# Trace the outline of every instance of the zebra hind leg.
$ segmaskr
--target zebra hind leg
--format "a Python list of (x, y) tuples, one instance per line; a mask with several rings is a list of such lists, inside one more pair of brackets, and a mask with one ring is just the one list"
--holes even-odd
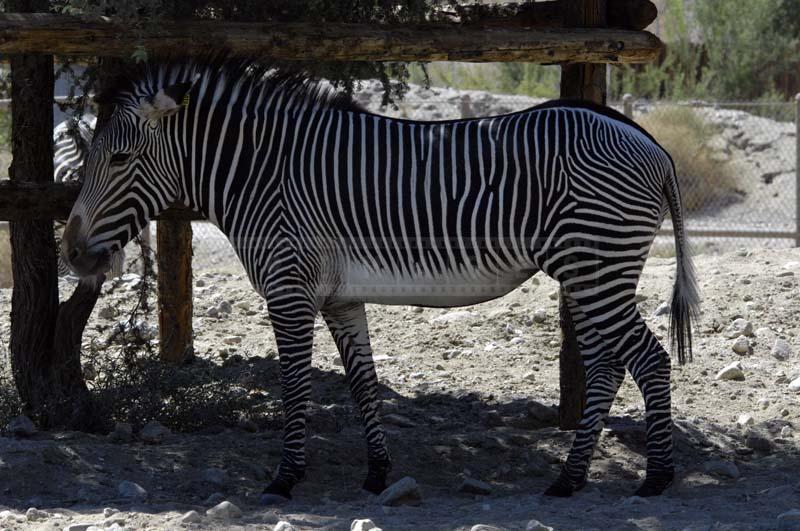
[[(660, 494), (672, 483), (674, 476), (672, 433), (673, 428), (670, 405), (670, 358), (644, 322), (633, 298), (615, 299), (602, 296), (604, 291), (608, 291), (607, 295), (613, 295), (613, 290), (600, 290), (591, 287), (583, 291), (573, 287), (569, 292), (592, 323), (606, 345), (613, 348), (616, 358), (630, 373), (643, 395), (645, 404), (647, 432), (647, 473), (645, 483), (634, 493), (639, 496), (652, 496)], [(591, 392), (587, 381), (587, 396)], [(587, 373), (587, 380), (592, 376)]]
[(634, 494), (643, 497), (659, 495), (672, 484), (674, 477), (673, 444), (673, 424), (671, 414), (671, 399), (670, 380), (671, 362), (669, 356), (637, 312), (638, 319), (637, 326), (641, 331), (642, 343), (639, 352), (626, 357), (626, 366), (643, 395), (645, 406), (647, 437), (647, 461), (646, 480)]
[(580, 351), (586, 372), (586, 404), (580, 424), (567, 459), (556, 481), (545, 492), (545, 496), (568, 497), (585, 486), (588, 469), (594, 449), (616, 394), (624, 378), (625, 368), (605, 344), (592, 323), (580, 309), (573, 299), (566, 297), (575, 326)]
[(316, 312), (309, 302), (302, 296), (280, 298), (280, 304), (269, 304), (269, 310), (279, 352), (284, 420), (284, 436), (282, 460), (274, 478), (264, 491), (261, 500), (261, 504), (272, 505), (281, 504), (291, 499), (291, 490), (305, 475), (306, 410), (310, 392), (311, 355), (313, 339), (313, 328)]
[(359, 407), (367, 443), (368, 473), (363, 485), (364, 489), (374, 494), (380, 494), (386, 487), (386, 480), (391, 467), (391, 461), (386, 442), (385, 435), (379, 416), (379, 404), (377, 396), (377, 377), (373, 361), (364, 303), (355, 303), (323, 308), (322, 313), (340, 353), (353, 399)]

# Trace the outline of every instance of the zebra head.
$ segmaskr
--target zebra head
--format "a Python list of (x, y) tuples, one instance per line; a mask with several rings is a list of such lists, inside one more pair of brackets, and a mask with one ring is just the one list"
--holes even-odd
[(82, 277), (96, 277), (107, 272), (126, 244), (141, 232), (150, 220), (181, 199), (180, 151), (174, 139), (175, 118), (187, 103), (192, 83), (173, 81), (155, 90), (150, 83), (142, 82), (103, 101), (114, 105), (110, 119), (95, 138), (87, 154), (84, 183), (78, 198), (72, 209), (62, 242), (61, 251), (64, 260), (73, 272)]

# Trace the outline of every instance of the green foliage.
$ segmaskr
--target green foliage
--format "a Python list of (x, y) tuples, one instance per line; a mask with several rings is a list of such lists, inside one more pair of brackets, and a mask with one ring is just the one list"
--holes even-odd
[(423, 84), (429, 79), (431, 85), (453, 87), (470, 90), (483, 90), (496, 93), (517, 94), (531, 97), (552, 98), (558, 97), (559, 91), (560, 72), (559, 67), (524, 63), (475, 64), (471, 63), (430, 63), (424, 73), (420, 67), (411, 68), (410, 82)]
[(685, 0), (668, 0), (665, 9), (661, 15), (665, 31), (661, 38), (667, 43), (666, 54), (662, 64), (619, 68), (612, 79), (611, 94), (618, 97), (626, 92), (653, 99), (709, 98), (723, 100), (756, 100), (776, 94), (775, 80), (787, 73), (797, 71), (800, 48), (800, 3), (795, 0), (755, 0), (748, 2), (736, 2), (728, 0), (707, 0), (693, 3), (693, 11), (687, 12)]
[[(136, 36), (143, 36), (157, 26), (160, 20), (204, 19), (261, 22), (316, 22), (322, 24), (328, 22), (412, 23), (424, 21), (433, 9), (454, 0), (52, 0), (53, 11), (74, 15), (109, 16), (124, 23)], [(344, 63), (314, 62), (301, 65), (313, 75), (326, 78), (347, 91), (352, 91), (358, 79), (379, 79), (384, 85), (384, 104), (391, 103), (405, 94), (409, 74), (407, 65), (402, 63), (357, 62)], [(137, 50), (130, 59), (141, 60), (146, 57), (146, 49)]]

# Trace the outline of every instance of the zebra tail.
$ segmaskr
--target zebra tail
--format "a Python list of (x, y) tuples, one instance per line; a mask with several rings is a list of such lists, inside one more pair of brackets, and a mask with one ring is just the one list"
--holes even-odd
[(678, 360), (681, 365), (692, 360), (692, 321), (697, 321), (700, 299), (699, 292), (691, 257), (691, 251), (685, 232), (682, 203), (675, 168), (673, 162), (671, 174), (665, 183), (664, 188), (673, 225), (676, 253), (676, 277), (673, 289), (671, 305), (669, 333), (672, 353), (677, 352)]

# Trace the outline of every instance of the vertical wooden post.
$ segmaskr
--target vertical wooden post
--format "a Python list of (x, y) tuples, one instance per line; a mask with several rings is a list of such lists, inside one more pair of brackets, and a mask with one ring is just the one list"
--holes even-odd
[(160, 358), (165, 362), (177, 365), (183, 364), (193, 355), (192, 298), (192, 230), (190, 222), (184, 221), (162, 220), (157, 223), (158, 302), (159, 320)]
[(795, 117), (796, 133), (795, 137), (796, 141), (796, 166), (795, 170), (796, 178), (796, 195), (795, 199), (796, 207), (796, 217), (795, 232), (796, 230), (795, 243), (796, 247), (800, 247), (800, 93), (798, 93), (795, 98)]
[(622, 99), (623, 103), (623, 112), (626, 117), (633, 119), (633, 109), (634, 97), (629, 93), (624, 94)]
[[(562, 290), (559, 303), (560, 322), (562, 330), (562, 343), (560, 355), (560, 403), (559, 412), (561, 429), (578, 429), (585, 404), (585, 373), (578, 347), (574, 325)], [(606, 64), (567, 64), (562, 66), (561, 79), (561, 98), (589, 100), (601, 104), (606, 104)], [(607, 0), (574, 0), (564, 3), (565, 13), (565, 26), (592, 27), (604, 26), (607, 21)]]

